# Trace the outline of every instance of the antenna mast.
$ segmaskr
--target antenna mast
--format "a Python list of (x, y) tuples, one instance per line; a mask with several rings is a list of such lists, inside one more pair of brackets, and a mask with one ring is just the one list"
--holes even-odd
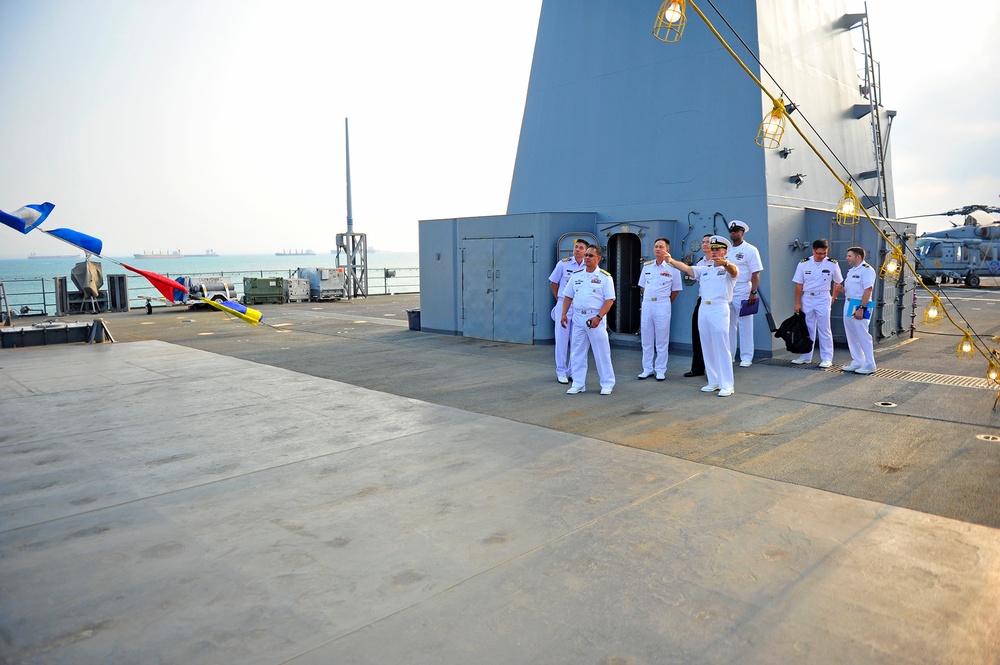
[(347, 216), (347, 234), (353, 233), (352, 199), (351, 194), (351, 181), (350, 160), (349, 135), (348, 118), (345, 118), (345, 141), (346, 163), (346, 188)]
[(351, 186), (348, 118), (345, 118), (345, 139), (347, 202), (347, 233), (336, 233), (337, 257), (337, 268), (341, 267), (341, 251), (346, 255), (346, 262), (344, 266), (348, 298), (367, 297), (368, 283), (367, 260), (367, 248), (366, 233), (355, 233), (353, 229), (353, 220)]

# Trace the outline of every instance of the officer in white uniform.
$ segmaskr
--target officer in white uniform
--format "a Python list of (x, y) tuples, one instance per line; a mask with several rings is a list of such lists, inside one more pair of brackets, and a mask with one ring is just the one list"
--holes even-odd
[(752, 363), (755, 349), (753, 335), (753, 315), (739, 316), (744, 299), (751, 305), (757, 302), (760, 272), (763, 268), (759, 252), (755, 246), (743, 240), (744, 234), (749, 231), (749, 226), (744, 221), (734, 220), (730, 222), (729, 229), (732, 246), (726, 258), (737, 266), (739, 274), (731, 302), (730, 329), (730, 348), (735, 352), (737, 345), (737, 332), (740, 355), (740, 367), (749, 367)]
[[(705, 376), (705, 365), (698, 326), (698, 319), (700, 308), (701, 298), (699, 297), (696, 301), (692, 314), (692, 356), (691, 369), (684, 373), (684, 377)], [(710, 250), (709, 239), (712, 234), (707, 234), (703, 236), (701, 247), (704, 256), (693, 265), (709, 265)]]
[(734, 383), (729, 328), (730, 305), (739, 273), (739, 268), (725, 257), (731, 245), (730, 239), (715, 235), (709, 239), (711, 248), (710, 265), (689, 266), (668, 256), (668, 263), (698, 281), (701, 299), (699, 310), (699, 328), (708, 382), (701, 390), (706, 393), (718, 390), (720, 398), (734, 394)]
[(859, 374), (865, 375), (874, 373), (876, 369), (873, 347), (873, 339), (869, 329), (873, 307), (872, 298), (876, 275), (875, 269), (865, 262), (865, 250), (859, 247), (851, 247), (847, 251), (846, 259), (850, 268), (844, 283), (845, 298), (844, 323), (848, 344), (852, 359), (851, 364), (844, 367), (844, 371), (852, 371)]
[[(830, 319), (832, 304), (837, 297), (843, 281), (841, 270), (837, 262), (827, 257), (829, 245), (827, 239), (817, 239), (812, 244), (813, 257), (804, 259), (798, 264), (792, 280), (795, 284), (795, 312), (804, 312), (810, 336), (813, 340), (815, 350), (818, 341), (820, 360), (819, 367), (827, 368), (832, 365), (834, 350)], [(795, 364), (804, 364), (812, 362), (812, 350), (791, 361)]]
[(643, 267), (638, 283), (642, 294), (641, 320), (642, 372), (637, 376), (640, 380), (655, 374), (657, 381), (664, 381), (668, 362), (668, 351), (672, 304), (683, 287), (680, 272), (665, 261), (671, 243), (665, 238), (656, 238), (653, 249), (655, 259), (646, 263)]
[(584, 268), (583, 256), (588, 244), (585, 240), (576, 239), (574, 243), (573, 256), (564, 258), (558, 262), (549, 277), (550, 287), (556, 302), (551, 312), (551, 317), (554, 322), (555, 358), (558, 383), (568, 384), (569, 369), (568, 360), (569, 341), (572, 331), (572, 321), (566, 329), (561, 324), (560, 319), (563, 309), (563, 297), (560, 293), (569, 280), (571, 273)]
[(598, 267), (602, 254), (601, 247), (594, 245), (588, 247), (584, 255), (585, 269), (572, 273), (562, 292), (564, 297), (561, 323), (562, 327), (569, 327), (568, 312), (572, 307), (573, 327), (571, 345), (570, 366), (573, 385), (567, 390), (567, 394), (577, 394), (585, 391), (586, 377), (588, 366), (588, 346), (593, 352), (601, 386), (600, 395), (610, 395), (615, 384), (615, 375), (611, 360), (610, 347), (605, 317), (616, 299), (612, 275)]

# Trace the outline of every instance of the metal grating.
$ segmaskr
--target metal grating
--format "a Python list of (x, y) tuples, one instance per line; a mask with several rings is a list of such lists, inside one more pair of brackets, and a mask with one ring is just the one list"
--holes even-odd
[[(956, 387), (972, 388), (994, 390), (985, 378), (981, 378), (899, 370), (885, 369), (877, 369), (875, 373), (868, 376), (928, 384)], [(807, 369), (832, 372), (842, 372), (843, 365), (834, 365), (829, 368), (820, 368), (816, 362), (809, 365), (795, 365), (789, 360), (771, 358), (759, 362), (765, 364), (793, 367), (797, 369)]]

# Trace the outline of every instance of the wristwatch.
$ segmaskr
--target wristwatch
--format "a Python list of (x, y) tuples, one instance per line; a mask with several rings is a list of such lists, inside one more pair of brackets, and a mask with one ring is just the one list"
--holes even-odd
[(758, 293), (757, 290), (752, 290), (750, 293), (754, 295), (756, 295)]

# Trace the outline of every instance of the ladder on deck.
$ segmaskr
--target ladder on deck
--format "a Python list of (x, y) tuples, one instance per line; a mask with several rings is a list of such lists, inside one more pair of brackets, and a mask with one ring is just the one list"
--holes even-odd
[(860, 28), (861, 32), (863, 67), (859, 74), (859, 91), (868, 102), (866, 111), (863, 104), (858, 105), (862, 110), (855, 116), (859, 118), (867, 116), (871, 125), (872, 144), (875, 163), (875, 170), (859, 174), (859, 178), (865, 179), (874, 178), (876, 182), (876, 190), (870, 197), (870, 201), (877, 209), (881, 216), (888, 216), (888, 187), (885, 163), (888, 141), (888, 135), (895, 112), (888, 111), (889, 124), (884, 137), (881, 119), (880, 64), (873, 58), (871, 36), (866, 5), (864, 13), (850, 16), (857, 20), (850, 29)]

